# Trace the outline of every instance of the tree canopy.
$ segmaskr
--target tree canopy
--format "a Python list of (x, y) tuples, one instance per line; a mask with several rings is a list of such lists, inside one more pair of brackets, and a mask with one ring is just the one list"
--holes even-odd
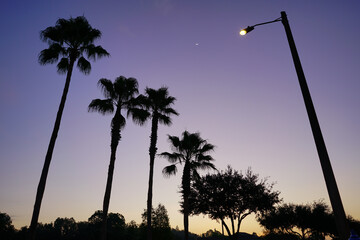
[[(214, 174), (208, 174), (194, 181), (192, 185), (191, 191), (189, 199), (190, 211), (192, 215), (204, 214), (215, 220), (221, 221), (225, 228), (229, 236), (239, 233), (241, 223), (244, 218), (253, 213), (262, 213), (271, 210), (276, 203), (280, 202), (279, 196), (279, 192), (273, 190), (273, 184), (268, 184), (266, 179), (261, 179), (249, 169), (243, 174), (229, 167), (225, 170)], [(232, 232), (226, 223), (226, 219), (230, 220)], [(237, 227), (235, 230), (235, 223), (237, 220)]]
[(309, 204), (284, 204), (273, 209), (261, 215), (259, 215), (257, 219), (262, 226), (271, 233), (277, 233), (294, 235), (302, 239), (325, 239), (326, 236), (334, 237), (337, 235), (335, 222), (333, 215), (326, 204), (320, 201)]
[[(159, 203), (157, 207), (156, 208), (151, 210), (152, 230), (153, 239), (165, 239), (170, 240), (173, 238), (172, 236), (169, 217), (166, 209), (164, 205), (160, 204)], [(140, 226), (144, 231), (147, 225), (147, 209), (144, 209), (144, 211), (142, 215), (142, 223)], [(143, 230), (143, 236), (145, 235)]]

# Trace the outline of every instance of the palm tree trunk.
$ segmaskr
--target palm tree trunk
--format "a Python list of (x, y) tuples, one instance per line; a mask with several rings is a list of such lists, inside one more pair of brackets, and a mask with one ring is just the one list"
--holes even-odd
[(102, 240), (106, 240), (107, 230), (107, 218), (109, 206), (113, 177), (115, 163), (116, 157), (116, 153), (117, 147), (121, 137), (120, 134), (120, 109), (117, 109), (114, 117), (112, 121), (112, 128), (111, 133), (112, 131), (111, 140), (111, 151), (110, 162), (108, 170), (108, 174), (106, 188), (103, 203), (103, 219), (102, 225), (101, 238)]
[(152, 229), (151, 224), (152, 218), (151, 220), (152, 205), (152, 201), (153, 181), (153, 176), (154, 162), (157, 149), (156, 146), (157, 140), (158, 120), (157, 116), (155, 113), (152, 120), (152, 125), (150, 141), (149, 156), (150, 154), (150, 161), (149, 182), (148, 190), (147, 209), (147, 238), (148, 240), (152, 240)]
[(74, 62), (76, 60), (70, 59), (69, 67), (67, 73), (66, 80), (60, 104), (58, 110), (53, 130), (50, 140), (41, 175), (37, 190), (35, 202), (29, 231), (28, 239), (33, 240), (35, 239), (36, 229), (38, 222), (39, 215), (43, 196), (44, 194), (46, 183), (48, 173), (57, 137), (60, 126), (62, 115), (64, 108), (72, 74)]
[(188, 201), (190, 190), (190, 167), (188, 163), (186, 162), (184, 167), (182, 183), (183, 193), (183, 200), (184, 222), (184, 228), (185, 240), (188, 240), (189, 238), (189, 228), (188, 230), (189, 222), (189, 205)]

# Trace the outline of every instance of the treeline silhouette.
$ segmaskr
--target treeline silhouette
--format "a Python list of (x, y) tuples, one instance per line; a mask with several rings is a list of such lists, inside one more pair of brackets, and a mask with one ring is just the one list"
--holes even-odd
[[(89, 217), (87, 221), (82, 221), (76, 222), (74, 218), (57, 218), (54, 222), (48, 223), (38, 223), (37, 229), (36, 240), (96, 240), (100, 238), (102, 233), (102, 217), (103, 215), (101, 210), (97, 210), (93, 215)], [(124, 216), (118, 213), (109, 213), (107, 220), (107, 239), (112, 240), (118, 239), (129, 240), (143, 240), (147, 239), (147, 212), (145, 209), (142, 218), (142, 223), (138, 224), (133, 220), (127, 223), (126, 222)], [(152, 225), (152, 234), (155, 240), (179, 240), (183, 239), (184, 233), (178, 229), (171, 229), (168, 216), (167, 211), (163, 205), (159, 204), (157, 208), (151, 210), (153, 222)], [(22, 227), (21, 229), (17, 229), (12, 225), (12, 221), (9, 215), (5, 213), (0, 213), (0, 240), (25, 240), (28, 236), (29, 227)], [(190, 239), (197, 239), (198, 236), (194, 234), (190, 234)]]

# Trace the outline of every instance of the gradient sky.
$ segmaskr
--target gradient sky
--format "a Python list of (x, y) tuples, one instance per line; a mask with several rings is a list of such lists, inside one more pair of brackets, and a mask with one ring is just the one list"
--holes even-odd
[[(181, 115), (173, 119), (172, 127), (159, 126), (158, 152), (169, 151), (166, 134), (179, 136), (183, 131), (200, 132), (202, 137), (217, 146), (213, 155), (217, 169), (225, 169), (227, 165), (243, 171), (250, 167), (262, 177), (269, 177), (269, 182), (276, 182), (275, 189), (280, 191), (285, 203), (308, 203), (322, 199), (329, 204), (325, 184), (283, 26), (279, 23), (259, 27), (243, 38), (237, 34), (242, 27), (276, 19), (286, 10), (337, 180), (346, 213), (360, 220), (360, 107), (360, 30), (360, 1), (310, 0), (299, 1), (237, 0), (153, 0), (91, 1), (87, 0), (39, 1), (3, 0), (0, 9), (0, 110), (0, 211), (10, 215), (16, 228), (30, 224), (36, 190), (64, 84), (66, 76), (57, 74), (55, 65), (40, 66), (37, 60), (39, 52), (48, 46), (39, 39), (39, 32), (49, 26), (53, 26), (58, 18), (66, 18), (84, 15), (92, 26), (102, 31), (103, 36), (97, 43), (106, 48), (112, 57), (93, 62), (91, 74), (86, 76), (75, 69), (49, 173), (39, 221), (52, 222), (58, 217), (74, 217), (76, 221), (84, 221), (102, 206), (110, 152), (110, 117), (86, 111), (91, 99), (103, 97), (96, 84), (99, 79), (104, 77), (112, 80), (121, 75), (138, 79), (141, 93), (146, 86), (153, 88), (168, 86), (170, 94), (178, 99), (174, 107)], [(128, 121), (118, 148), (110, 207), (110, 211), (124, 214), (127, 223), (132, 220), (141, 223), (141, 214), (146, 205), (149, 159), (148, 155), (150, 124), (140, 127)], [(160, 172), (167, 163), (165, 159), (156, 159), (155, 167), (153, 204), (163, 203), (168, 210), (171, 226), (183, 229), (182, 216), (179, 212), (181, 174), (166, 180)], [(190, 217), (190, 232), (201, 233), (214, 228), (221, 230), (221, 225), (203, 216)], [(243, 223), (240, 231), (261, 233), (262, 228), (249, 216)]]

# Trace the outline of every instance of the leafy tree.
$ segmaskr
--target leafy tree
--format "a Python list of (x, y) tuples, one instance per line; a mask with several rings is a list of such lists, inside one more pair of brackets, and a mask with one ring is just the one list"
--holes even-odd
[(111, 151), (106, 188), (103, 203), (103, 213), (102, 240), (106, 240), (106, 229), (107, 215), (109, 206), (111, 191), (116, 155), (117, 146), (121, 138), (121, 130), (125, 127), (126, 123), (125, 117), (122, 114), (121, 110), (127, 110), (127, 116), (131, 115), (136, 123), (143, 124), (146, 118), (146, 115), (142, 115), (143, 112), (139, 112), (138, 109), (134, 108), (134, 103), (135, 95), (138, 94), (138, 81), (134, 78), (127, 78), (120, 76), (112, 83), (110, 80), (103, 78), (99, 80), (98, 85), (102, 91), (106, 99), (95, 99), (89, 104), (88, 111), (96, 111), (104, 115), (107, 114), (115, 113), (111, 123), (111, 143), (110, 145)]
[[(156, 209), (152, 208), (151, 212), (152, 226), (153, 232), (152, 230), (153, 236), (153, 238), (159, 240), (171, 240), (172, 236), (169, 218), (168, 213), (164, 205), (160, 204), (159, 203)], [(142, 215), (142, 222), (141, 227), (143, 227), (147, 226), (148, 214), (146, 213), (148, 213), (147, 209), (145, 209)]]
[(15, 229), (12, 223), (11, 217), (7, 214), (5, 213), (1, 213), (0, 211), (0, 239), (9, 240), (14, 238), (15, 233)]
[[(153, 225), (151, 225), (155, 228), (170, 228), (170, 223), (167, 210), (166, 210), (165, 206), (159, 203), (156, 209), (152, 208), (151, 213), (151, 217), (153, 221)], [(142, 218), (142, 225), (147, 225), (147, 219), (148, 221), (147, 212), (148, 212), (146, 208), (141, 216)]]
[(184, 224), (185, 240), (189, 240), (189, 232), (188, 228), (189, 222), (188, 218), (189, 216), (189, 200), (191, 181), (195, 179), (200, 177), (197, 171), (200, 169), (216, 169), (212, 162), (210, 162), (214, 160), (210, 154), (208, 153), (214, 150), (214, 145), (210, 144), (205, 140), (201, 138), (199, 133), (191, 133), (184, 131), (181, 139), (176, 136), (168, 136), (171, 146), (173, 152), (164, 152), (159, 155), (166, 158), (171, 164), (163, 169), (163, 174), (166, 176), (176, 175), (177, 171), (177, 164), (184, 164), (181, 186), (181, 191), (183, 200), (182, 203), (182, 208), (184, 216)]
[(275, 208), (270, 211), (258, 216), (258, 220), (261, 225), (271, 233), (277, 233), (294, 235), (301, 239), (323, 239), (327, 236), (335, 237), (337, 233), (334, 218), (327, 205), (322, 202), (315, 202), (312, 204), (284, 204)]
[[(108, 214), (107, 215), (107, 226), (106, 224), (107, 230), (107, 239), (111, 240), (115, 239), (122, 238), (124, 234), (126, 225), (124, 216), (118, 213), (110, 213)], [(90, 227), (94, 237), (94, 239), (98, 239), (103, 236), (103, 213), (101, 210), (97, 210), (88, 220), (89, 224)]]
[(168, 126), (172, 124), (171, 117), (173, 115), (178, 115), (178, 113), (171, 107), (174, 103), (176, 99), (169, 95), (167, 87), (162, 87), (157, 90), (150, 88), (145, 88), (145, 95), (141, 95), (137, 98), (142, 104), (143, 108), (146, 112), (147, 116), (152, 120), (150, 140), (149, 154), (150, 158), (150, 166), (148, 188), (147, 211), (147, 239), (150, 240), (152, 239), (152, 218), (151, 218), (153, 183), (153, 173), (155, 157), (157, 150), (156, 146), (158, 137), (157, 135), (159, 122), (160, 123)]
[(215, 229), (213, 230), (211, 229), (206, 232), (207, 233), (202, 234), (202, 237), (208, 238), (210, 237), (211, 239), (211, 237), (215, 238), (217, 237), (221, 237), (222, 235), (220, 232)]
[[(250, 214), (255, 213), (255, 214), (267, 211), (280, 201), (279, 196), (279, 192), (272, 190), (273, 184), (267, 184), (266, 179), (261, 179), (249, 169), (243, 174), (233, 170), (229, 165), (226, 170), (213, 174), (208, 174), (200, 178), (196, 179), (192, 185), (189, 202), (191, 213), (195, 215), (202, 214), (208, 215), (212, 219), (221, 221), (225, 228), (229, 236), (233, 236), (239, 233), (241, 222)], [(225, 219), (230, 219), (232, 232), (226, 223)], [(234, 227), (237, 220), (237, 228)]]
[(59, 237), (59, 239), (64, 239), (68, 240), (71, 239), (76, 239), (76, 236), (78, 229), (77, 223), (75, 222), (74, 218), (57, 218), (54, 223), (54, 227), (56, 232)]
[(40, 210), (42, 200), (45, 189), (46, 181), (50, 164), (58, 133), (69, 87), (74, 64), (77, 60), (77, 66), (82, 73), (89, 74), (91, 69), (91, 63), (83, 56), (85, 55), (90, 59), (94, 60), (105, 56), (109, 56), (109, 53), (100, 46), (95, 46), (93, 42), (101, 37), (101, 33), (99, 30), (92, 28), (84, 16), (81, 16), (76, 18), (64, 19), (59, 19), (54, 27), (48, 27), (40, 33), (40, 38), (50, 46), (46, 49), (42, 50), (39, 55), (39, 63), (43, 65), (57, 62), (59, 58), (61, 58), (57, 65), (58, 73), (66, 73), (66, 80), (62, 96), (48, 148), (38, 187), (29, 232), (29, 239), (35, 239), (35, 230), (37, 226)]

